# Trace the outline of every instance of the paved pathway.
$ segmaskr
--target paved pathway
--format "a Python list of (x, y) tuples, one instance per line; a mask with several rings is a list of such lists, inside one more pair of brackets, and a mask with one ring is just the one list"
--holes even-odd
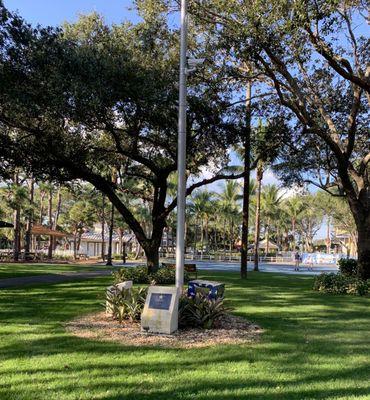
[[(37, 284), (52, 284), (70, 281), (88, 279), (101, 276), (108, 276), (111, 274), (111, 270), (104, 269), (106, 270), (101, 270), (81, 272), (68, 272), (55, 274), (19, 277), (0, 279), (0, 289), (5, 288)], [(260, 272), (271, 272), (287, 274), (313, 275), (317, 275), (323, 272), (337, 272), (338, 268), (335, 266), (314, 266), (313, 271), (309, 270), (306, 266), (300, 267), (300, 271), (294, 271), (294, 266), (286, 264), (272, 264), (260, 263)], [(197, 266), (199, 270), (214, 271), (231, 271), (236, 272), (240, 271), (240, 263), (224, 262), (196, 261)], [(253, 270), (253, 266), (250, 262), (248, 265), (248, 270)], [(138, 264), (131, 262), (124, 265), (131, 266)], [(121, 266), (117, 264), (113, 267), (118, 268)]]
[(37, 284), (52, 284), (70, 281), (88, 279), (100, 276), (107, 276), (111, 274), (111, 270), (95, 270), (97, 271), (77, 272), (68, 272), (55, 274), (18, 277), (2, 279), (0, 281), (0, 288), (5, 288)]
[[(333, 265), (333, 266), (326, 265), (314, 266), (312, 271), (307, 269), (309, 268), (306, 265), (300, 266), (299, 271), (294, 271), (294, 266), (289, 264), (268, 263), (260, 263), (259, 268), (261, 272), (271, 272), (287, 274), (317, 275), (324, 272), (337, 272), (338, 270), (337, 266)], [(228, 271), (240, 271), (240, 263), (222, 262), (200, 261), (196, 261), (197, 267), (200, 270)], [(251, 271), (253, 270), (253, 264), (248, 262), (248, 270)]]
[[(287, 274), (318, 275), (324, 272), (338, 272), (338, 267), (335, 265), (314, 265), (312, 271), (308, 269), (307, 265), (300, 266), (299, 271), (294, 271), (294, 265), (290, 264), (274, 263), (260, 263), (259, 268), (261, 272), (270, 272)], [(195, 261), (186, 260), (186, 263), (196, 263), (198, 270), (215, 271), (227, 271), (240, 272), (240, 263), (236, 262), (208, 261), (193, 260)], [(133, 266), (139, 264), (136, 262), (129, 262), (126, 264), (115, 264), (115, 267), (124, 266)], [(248, 263), (248, 271), (252, 271), (254, 266), (253, 263)], [(175, 263), (175, 260), (170, 260), (170, 259), (165, 262)]]

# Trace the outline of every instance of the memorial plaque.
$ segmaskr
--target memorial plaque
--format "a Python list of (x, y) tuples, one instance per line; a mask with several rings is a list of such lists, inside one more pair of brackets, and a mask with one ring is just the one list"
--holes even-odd
[(178, 326), (178, 302), (179, 294), (176, 287), (150, 286), (148, 292), (143, 311), (141, 315), (141, 328), (143, 332), (152, 333), (170, 334), (177, 330)]
[(152, 293), (150, 298), (149, 307), (150, 309), (169, 310), (171, 303), (172, 298), (172, 294)]

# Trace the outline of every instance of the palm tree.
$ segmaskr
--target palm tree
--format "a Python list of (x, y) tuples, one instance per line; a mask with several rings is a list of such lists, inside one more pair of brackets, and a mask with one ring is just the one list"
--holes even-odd
[(208, 232), (209, 230), (209, 219), (212, 212), (212, 206), (213, 194), (207, 190), (197, 190), (191, 198), (190, 207), (193, 213), (200, 222), (201, 230), (201, 251), (203, 255), (204, 241), (206, 244), (206, 252), (208, 252), (209, 246)]
[(29, 180), (28, 184), (29, 192), (29, 204), (27, 215), (27, 223), (25, 235), (25, 260), (28, 257), (31, 249), (31, 236), (34, 213), (34, 180), (32, 176)]
[(258, 262), (259, 264), (259, 248), (260, 232), (261, 210), (261, 198), (262, 184), (264, 169), (264, 163), (260, 160), (257, 165), (256, 176), (256, 202), (255, 221), (255, 225), (254, 248), (254, 272), (259, 270)]
[(295, 196), (294, 197), (290, 197), (285, 203), (285, 211), (289, 217), (291, 221), (291, 228), (292, 232), (293, 242), (292, 250), (295, 250), (296, 244), (296, 225), (298, 220), (304, 211), (305, 210), (305, 206), (303, 202), (301, 197)]
[(6, 205), (13, 211), (14, 238), (13, 243), (13, 257), (14, 261), (18, 261), (21, 251), (21, 211), (25, 208), (25, 204), (28, 199), (28, 195), (27, 190), (22, 184), (22, 180), (20, 174), (17, 169), (14, 173), (12, 183), (8, 187), (4, 194), (5, 196), (4, 200)]
[(282, 198), (279, 194), (279, 188), (275, 185), (265, 185), (261, 194), (261, 213), (264, 220), (265, 228), (266, 250), (267, 255), (269, 251), (269, 243), (272, 223), (276, 220), (278, 216), (280, 203)]
[(286, 207), (282, 204), (281, 204), (278, 211), (277, 219), (276, 234), (277, 238), (277, 242), (281, 248), (286, 249), (284, 250), (289, 250), (289, 248), (291, 240), (291, 234), (290, 236), (291, 228), (291, 221), (290, 217), (286, 211)]
[(229, 225), (230, 240), (229, 244), (230, 256), (231, 257), (232, 250), (234, 241), (234, 229), (235, 225), (240, 219), (240, 206), (239, 201), (241, 198), (240, 190), (240, 186), (237, 181), (229, 180), (225, 182), (222, 192), (218, 194), (219, 201), (220, 207), (223, 213), (225, 220), (225, 222), (228, 221)]

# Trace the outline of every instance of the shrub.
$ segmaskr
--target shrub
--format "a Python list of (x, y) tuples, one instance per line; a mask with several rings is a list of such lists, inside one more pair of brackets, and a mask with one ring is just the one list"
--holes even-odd
[[(176, 276), (176, 270), (173, 268), (166, 266), (164, 266), (159, 268), (157, 272), (151, 275), (151, 281), (155, 281), (156, 284), (175, 284)], [(188, 282), (190, 280), (189, 278), (189, 274), (185, 271), (184, 272), (184, 282)]]
[(117, 271), (113, 272), (114, 282), (116, 284), (117, 284), (124, 281), (131, 280), (135, 283), (140, 284), (144, 283), (146, 284), (150, 283), (150, 279), (148, 273), (147, 266), (143, 265), (138, 265), (140, 266), (130, 267), (126, 267), (122, 268)]
[(112, 290), (107, 290), (106, 297), (106, 302), (105, 306), (107, 310), (111, 313), (113, 318), (118, 320), (121, 324), (123, 320), (127, 319), (132, 322), (136, 321), (140, 321), (141, 314), (144, 307), (147, 292), (147, 288), (131, 289), (130, 291), (126, 290), (119, 291), (114, 285)]
[[(157, 284), (175, 284), (175, 280), (176, 274), (175, 269), (168, 266), (160, 267), (156, 273), (152, 274), (148, 274), (147, 270), (147, 266), (143, 265), (132, 267), (125, 267), (113, 273), (114, 279), (115, 284), (128, 280), (132, 280), (135, 284), (148, 284), (154, 281)], [(184, 276), (184, 281), (187, 282), (189, 281), (189, 275), (185, 271)]]
[(223, 299), (220, 298), (216, 299), (210, 299), (206, 296), (198, 292), (195, 297), (188, 297), (185, 293), (180, 297), (179, 304), (179, 327), (181, 328), (194, 327), (206, 329), (214, 328), (216, 323), (230, 310), (224, 306)]
[(367, 294), (369, 290), (369, 281), (365, 281), (360, 279), (353, 276), (349, 276), (339, 273), (340, 274), (330, 273), (328, 274), (324, 273), (316, 277), (314, 283), (313, 289), (320, 292), (338, 294), (349, 294), (363, 296)]
[(341, 274), (348, 276), (353, 276), (357, 275), (357, 261), (354, 259), (349, 259), (341, 258), (338, 262), (339, 269)]
[(349, 283), (347, 293), (350, 294), (361, 296), (365, 296), (369, 291), (369, 287), (370, 285), (369, 281), (365, 281), (361, 279), (357, 278), (352, 280), (353, 281)]

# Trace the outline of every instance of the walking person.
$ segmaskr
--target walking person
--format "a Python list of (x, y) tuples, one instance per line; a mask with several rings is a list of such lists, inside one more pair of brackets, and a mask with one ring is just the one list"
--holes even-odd
[(313, 271), (313, 267), (314, 263), (313, 255), (310, 255), (307, 260), (308, 266), (308, 271)]
[(301, 257), (298, 251), (299, 250), (297, 250), (294, 255), (294, 260), (295, 264), (294, 271), (299, 271), (300, 261), (301, 261)]

